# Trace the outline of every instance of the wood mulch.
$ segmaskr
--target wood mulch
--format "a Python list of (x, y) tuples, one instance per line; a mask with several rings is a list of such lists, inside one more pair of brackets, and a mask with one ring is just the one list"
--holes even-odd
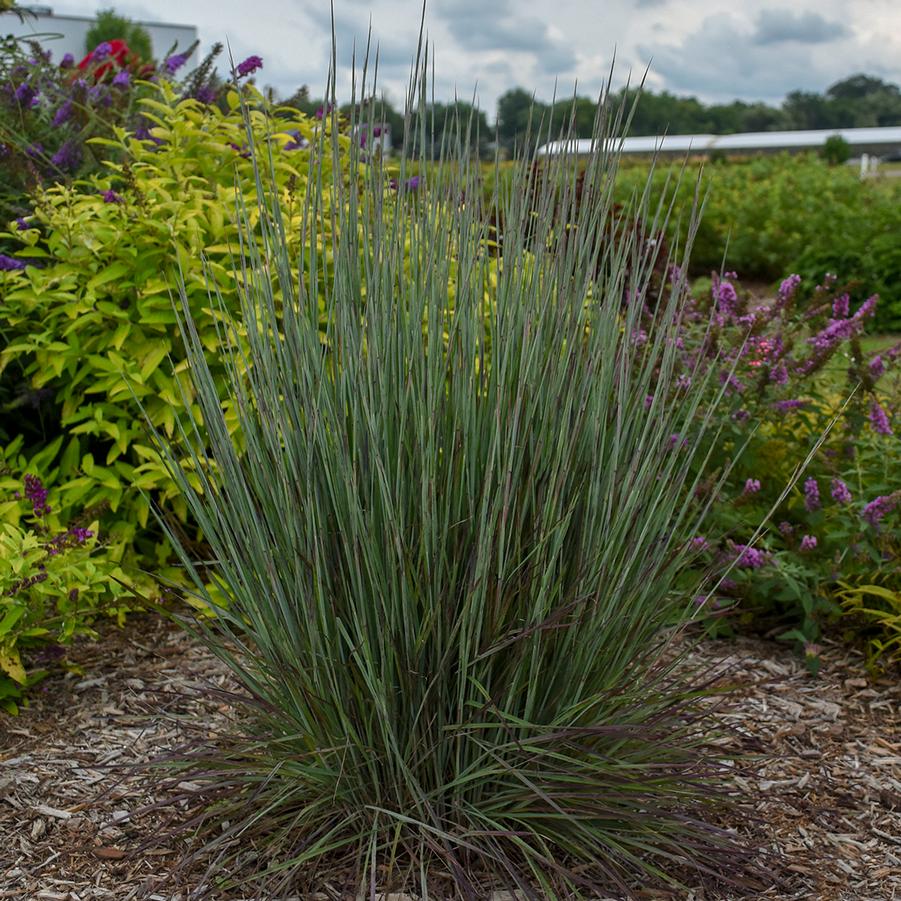
[[(176, 845), (136, 852), (143, 840), (161, 827), (158, 815), (131, 816), (154, 799), (153, 783), (116, 766), (145, 760), (178, 742), (178, 715), (203, 715), (205, 728), (216, 729), (219, 713), (189, 696), (205, 684), (230, 685), (221, 665), (185, 635), (159, 619), (131, 620), (127, 632), (106, 628), (99, 642), (79, 644), (72, 655), (85, 675), (70, 673), (47, 680), (20, 716), (0, 718), (0, 899), (35, 901), (85, 901), (89, 899), (186, 901), (193, 884), (163, 885), (163, 880), (184, 849)], [(901, 901), (901, 687), (897, 675), (871, 679), (857, 653), (826, 643), (820, 677), (812, 678), (787, 647), (748, 638), (727, 642), (704, 642), (692, 653), (697, 663), (729, 666), (728, 681), (736, 688), (722, 714), (742, 738), (763, 748), (762, 766), (753, 780), (741, 783), (763, 823), (774, 884), (756, 896), (761, 899), (816, 899), (820, 901)], [(647, 897), (704, 901), (731, 901), (699, 890), (686, 893), (647, 893)]]

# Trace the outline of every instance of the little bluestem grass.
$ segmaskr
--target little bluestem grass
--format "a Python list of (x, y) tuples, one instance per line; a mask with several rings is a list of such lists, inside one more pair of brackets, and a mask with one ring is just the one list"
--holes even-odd
[[(194, 780), (188, 799), (213, 884), (252, 886), (265, 895), (329, 888), (351, 894), (403, 889), (428, 898), (485, 898), (492, 889), (518, 889), (528, 898), (586, 898), (657, 882), (729, 878), (746, 860), (734, 834), (710, 824), (718, 809), (735, 802), (700, 688), (680, 665), (677, 639), (693, 608), (688, 538), (700, 531), (704, 511), (689, 503), (716, 420), (702, 372), (672, 405), (658, 401), (674, 374), (682, 292), (654, 293), (652, 277), (668, 210), (635, 197), (632, 229), (612, 227), (618, 113), (600, 99), (596, 147), (579, 190), (566, 157), (550, 161), (537, 181), (526, 160), (493, 193), (504, 223), (500, 242), (486, 224), (476, 163), (465, 156), (464, 122), (415, 191), (405, 185), (405, 167), (425, 135), (412, 135), (396, 173), (376, 159), (355, 159), (350, 178), (324, 183), (316, 160), (350, 151), (331, 130), (310, 153), (311, 188), (299, 221), (288, 221), (266, 183), (268, 147), (254, 147), (260, 209), (237, 208), (245, 234), (262, 233), (262, 249), (246, 239), (237, 262), (245, 288), (240, 316), (230, 315), (211, 289), (210, 304), (220, 310), (227, 385), (214, 382), (186, 302), (180, 316), (197, 403), (185, 403), (178, 443), (162, 449), (211, 552), (200, 562), (171, 535), (201, 603), (218, 614), (194, 627), (240, 683), (234, 732), (166, 757), (177, 781)], [(301, 259), (288, 258), (284, 237), (297, 227), (304, 237)], [(653, 332), (638, 334), (643, 303), (657, 309)], [(224, 416), (238, 415), (240, 439), (232, 440)], [(335, 216), (324, 241), (320, 224), (323, 208)], [(329, 290), (323, 307), (314, 289), (324, 275)]]

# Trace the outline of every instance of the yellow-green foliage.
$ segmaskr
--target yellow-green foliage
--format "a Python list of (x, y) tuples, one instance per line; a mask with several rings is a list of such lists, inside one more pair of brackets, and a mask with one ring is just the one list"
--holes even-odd
[(0, 465), (0, 708), (14, 713), (21, 694), (45, 674), (41, 664), (41, 654), (48, 660), (55, 646), (67, 644), (74, 636), (92, 633), (91, 624), (99, 615), (124, 615), (123, 596), (128, 593), (118, 584), (127, 578), (108, 548), (103, 546), (96, 511), (88, 510), (75, 514), (61, 506), (61, 487), (50, 486), (45, 510), (36, 511), (25, 492), (23, 476), (45, 466), (49, 474), (46, 485), (56, 481), (59, 469), (46, 464), (58, 454), (61, 437), (29, 461), (20, 452), (21, 438), (2, 450)]
[[(238, 94), (232, 93), (228, 112), (177, 97), (170, 85), (160, 85), (156, 99), (144, 101), (146, 118), (152, 123), (152, 140), (140, 140), (120, 130), (110, 143), (120, 164), (108, 164), (110, 174), (68, 187), (56, 185), (35, 199), (34, 230), (4, 233), (24, 243), (19, 255), (45, 263), (19, 272), (0, 272), (0, 320), (10, 341), (0, 357), (0, 366), (21, 365), (34, 388), (50, 388), (61, 408), (62, 456), (57, 461), (63, 506), (106, 505), (107, 537), (118, 560), (148, 523), (151, 496), (184, 522), (187, 513), (145, 433), (144, 414), (165, 435), (173, 436), (177, 411), (192, 394), (172, 306), (181, 273), (194, 320), (215, 368), (221, 337), (208, 295), (210, 277), (228, 309), (238, 308), (239, 248), (234, 218), (238, 192), (256, 209), (253, 169)], [(255, 146), (262, 149), (271, 137), (273, 184), (286, 218), (290, 254), (298, 260), (304, 195), (319, 128), (330, 128), (293, 110), (270, 110), (250, 89), (245, 89)], [(330, 195), (326, 192), (318, 209), (320, 249), (329, 258)], [(330, 184), (333, 161), (331, 141), (326, 138), (322, 178)], [(347, 167), (349, 141), (339, 136), (339, 160)]]
[(878, 584), (850, 584), (841, 581), (837, 596), (846, 615), (865, 622), (869, 628), (868, 649), (871, 662), (883, 665), (901, 662), (901, 590)]

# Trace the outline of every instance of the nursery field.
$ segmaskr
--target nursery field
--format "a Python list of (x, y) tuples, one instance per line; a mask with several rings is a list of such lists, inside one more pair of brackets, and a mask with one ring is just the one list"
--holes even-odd
[(465, 121), (443, 130), (443, 159), (422, 162), (436, 142), (413, 134), (403, 157), (370, 154), (374, 124), (328, 106), (311, 116), (261, 96), (250, 78), (264, 63), (252, 55), (219, 80), (210, 57), (187, 74), (184, 53), (155, 64), (103, 42), (78, 65), (7, 41), (0, 59), (0, 898), (218, 898), (615, 899), (635, 897), (889, 899), (901, 890), (901, 182), (864, 180), (813, 155), (654, 168), (609, 156), (484, 164), (466, 153)]

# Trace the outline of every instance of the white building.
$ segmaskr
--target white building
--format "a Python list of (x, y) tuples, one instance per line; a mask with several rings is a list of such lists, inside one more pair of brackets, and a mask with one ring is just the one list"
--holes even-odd
[[(612, 144), (626, 154), (705, 154), (716, 151), (734, 154), (765, 152), (795, 152), (822, 148), (831, 136), (840, 136), (847, 142), (853, 154), (889, 155), (901, 151), (901, 127), (868, 127), (802, 131), (780, 131), (718, 135), (707, 134), (687, 135), (665, 135), (612, 139)], [(539, 147), (538, 156), (566, 153), (585, 156), (592, 152), (593, 143), (589, 138), (563, 142), (555, 141)]]
[[(59, 62), (67, 52), (79, 62), (86, 54), (85, 39), (90, 28), (95, 22), (94, 18), (54, 13), (49, 6), (24, 6), (25, 14), (23, 22), (15, 14), (0, 16), (0, 35), (10, 34), (20, 38), (34, 38), (45, 48), (52, 51), (54, 61)], [(198, 37), (197, 26), (151, 22), (138, 22), (149, 33), (154, 58), (161, 60), (176, 46), (178, 52), (185, 51)]]

